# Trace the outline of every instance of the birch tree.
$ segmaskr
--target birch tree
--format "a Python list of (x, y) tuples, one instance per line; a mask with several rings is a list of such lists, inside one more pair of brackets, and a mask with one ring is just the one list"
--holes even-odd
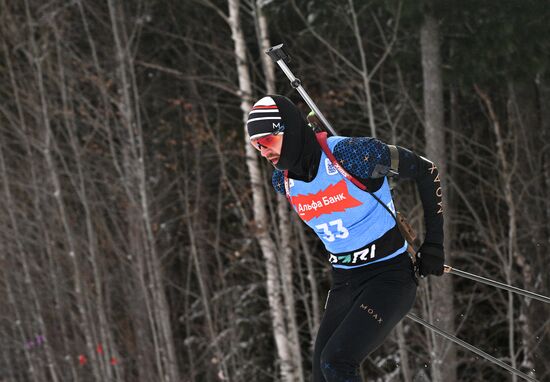
[[(265, 207), (266, 203), (264, 191), (262, 185), (263, 180), (261, 176), (256, 154), (252, 146), (244, 139), (247, 167), (250, 175), (254, 217), (254, 228), (266, 265), (268, 299), (273, 320), (273, 331), (280, 361), (282, 381), (299, 381), (303, 380), (301, 369), (295, 362), (295, 353), (297, 342), (292, 346), (292, 339), (287, 336), (288, 328), (285, 321), (285, 305), (282, 299), (283, 288), (279, 274), (279, 268), (276, 254), (277, 248), (269, 234), (267, 223), (269, 221)], [(229, 16), (228, 20), (235, 47), (235, 55), (238, 74), (239, 88), (241, 99), (241, 110), (243, 114), (243, 125), (246, 126), (247, 115), (251, 108), (252, 88), (248, 71), (248, 64), (246, 56), (246, 46), (239, 16), (239, 10), (240, 4), (239, 0), (229, 0)], [(282, 269), (288, 269), (288, 265)], [(290, 308), (286, 312), (294, 310)]]

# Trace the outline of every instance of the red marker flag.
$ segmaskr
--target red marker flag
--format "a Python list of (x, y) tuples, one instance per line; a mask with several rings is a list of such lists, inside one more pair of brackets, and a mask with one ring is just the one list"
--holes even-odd
[(79, 355), (78, 360), (79, 358), (79, 364), (82, 366), (86, 364), (87, 360), (87, 358), (83, 355)]

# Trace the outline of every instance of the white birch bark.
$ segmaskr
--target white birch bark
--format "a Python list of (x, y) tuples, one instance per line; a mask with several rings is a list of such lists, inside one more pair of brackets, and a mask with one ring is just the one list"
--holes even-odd
[[(281, 369), (281, 379), (286, 382), (293, 382), (295, 374), (293, 367), (293, 356), (287, 335), (287, 330), (284, 315), (284, 305), (282, 301), (281, 290), (278, 274), (278, 264), (275, 244), (269, 235), (267, 224), (269, 220), (267, 214), (265, 197), (261, 183), (262, 179), (255, 151), (245, 138), (246, 163), (250, 175), (253, 200), (254, 224), (254, 230), (265, 260), (267, 281), (267, 293), (272, 320), (273, 332)], [(228, 0), (229, 12), (229, 24), (234, 44), (239, 86), (239, 93), (241, 97), (241, 108), (243, 115), (243, 126), (245, 126), (248, 113), (251, 108), (252, 87), (248, 70), (245, 41), (239, 18), (239, 0)]]
[(360, 74), (363, 84), (363, 88), (365, 95), (365, 102), (367, 107), (367, 111), (370, 129), (370, 133), (372, 137), (376, 138), (376, 126), (372, 103), (372, 94), (370, 84), (369, 73), (366, 60), (366, 57), (363, 45), (363, 38), (360, 32), (354, 5), (354, 0), (348, 0), (352, 21), (353, 31), (356, 41), (361, 62), (361, 70)]
[[(286, 322), (289, 340), (290, 353), (294, 355), (292, 368), (294, 371), (294, 381), (303, 381), (302, 359), (301, 354), (298, 327), (296, 317), (293, 282), (292, 249), (290, 243), (292, 232), (290, 221), (289, 211), (286, 198), (278, 193), (277, 198), (277, 214), (279, 221), (280, 242), (278, 246), (280, 255), (276, 257), (279, 262), (280, 277), (286, 314)], [(270, 46), (267, 23), (267, 20), (261, 8), (262, 7), (256, 6), (256, 14), (259, 32), (259, 36), (260, 52), (266, 80), (266, 87), (268, 94), (273, 94), (276, 92), (275, 85), (275, 63), (264, 53)]]
[(324, 305), (321, 305), (314, 268), (313, 265), (312, 253), (308, 244), (302, 227), (298, 227), (297, 229), (300, 246), (305, 259), (307, 272), (306, 276), (311, 290), (312, 301), (311, 303), (312, 317), (309, 325), (310, 329), (310, 349), (313, 353), (315, 341), (321, 320), (321, 312)]

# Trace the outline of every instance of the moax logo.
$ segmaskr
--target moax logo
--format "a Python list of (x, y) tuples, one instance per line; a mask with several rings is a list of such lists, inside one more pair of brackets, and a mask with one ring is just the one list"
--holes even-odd
[[(437, 204), (439, 207), (439, 211), (438, 209), (437, 214), (441, 214), (443, 211), (443, 203), (442, 198), (443, 194), (441, 186), (441, 182), (437, 167), (435, 165), (433, 162), (429, 162), (431, 163), (431, 167), (429, 170), (431, 175), (435, 173), (435, 177), (433, 180), (437, 187), (436, 191), (436, 195), (439, 201)], [(427, 160), (426, 158), (422, 157), (422, 158)]]
[(276, 135), (281, 132), (284, 132), (285, 128), (284, 124), (280, 122), (276, 123), (273, 122), (272, 125), (273, 130), (273, 134)]
[(382, 324), (383, 321), (381, 316), (373, 309), (367, 305), (362, 304), (361, 303), (360, 308), (364, 310), (374, 319), (380, 324)]
[(356, 264), (358, 259), (362, 263), (375, 258), (376, 254), (376, 244), (372, 244), (372, 245), (365, 248), (357, 251), (352, 254), (343, 255), (341, 256), (336, 256), (330, 253), (329, 261), (333, 264), (337, 263), (344, 264)]

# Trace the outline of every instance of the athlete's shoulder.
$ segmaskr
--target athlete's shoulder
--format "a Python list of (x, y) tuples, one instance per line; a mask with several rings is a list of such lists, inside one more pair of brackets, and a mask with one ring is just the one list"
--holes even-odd
[(279, 193), (283, 195), (287, 194), (286, 193), (285, 191), (284, 180), (284, 175), (283, 171), (276, 169), (275, 169), (272, 176), (272, 184), (275, 190)]
[(376, 138), (368, 137), (344, 137), (335, 144), (333, 151), (335, 157), (341, 165), (355, 176), (362, 178), (375, 178), (385, 176), (388, 172), (391, 166), (391, 157), (389, 147), (384, 143)]

